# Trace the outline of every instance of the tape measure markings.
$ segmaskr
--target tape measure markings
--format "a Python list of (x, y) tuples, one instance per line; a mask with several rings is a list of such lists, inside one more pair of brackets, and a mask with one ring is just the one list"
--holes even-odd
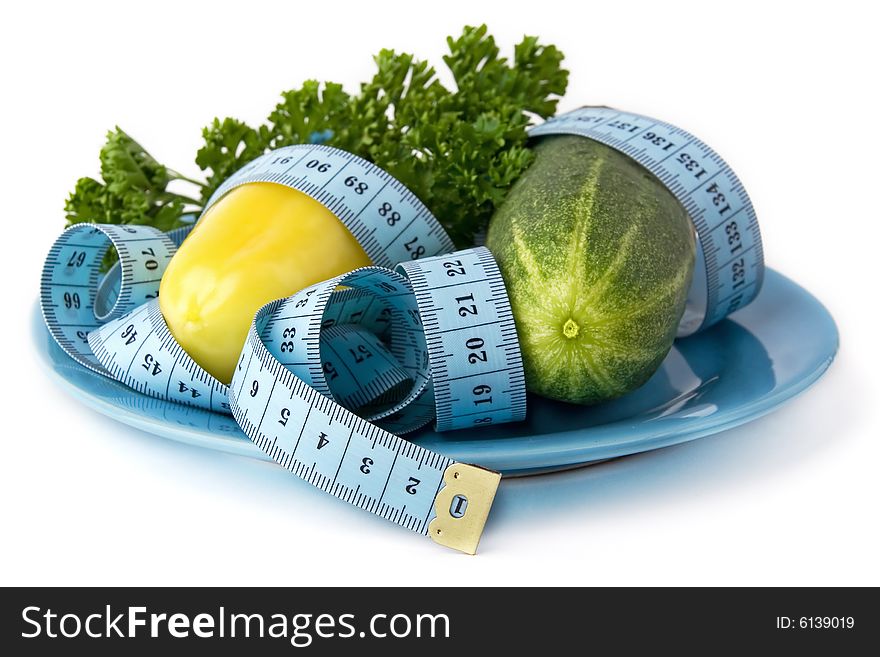
[[(404, 279), (390, 271), (368, 266), (305, 289), (280, 302), (278, 307), (273, 309), (273, 314), (294, 318), (285, 322), (283, 326), (278, 321), (269, 326), (269, 336), (274, 332), (276, 342), (279, 331), (288, 331), (297, 336), (302, 335), (301, 341), (310, 349), (311, 361), (305, 368), (289, 364), (292, 371), (308, 384), (325, 394), (333, 395), (322, 368), (323, 360), (320, 355), (320, 336), (324, 313), (333, 292), (338, 285), (356, 286), (374, 293), (386, 292), (385, 302), (398, 305), (400, 311), (411, 310), (416, 311), (416, 306)], [(426, 368), (420, 369), (410, 348), (415, 344), (416, 352), (421, 348), (413, 342), (415, 334), (424, 339), (420, 326), (414, 323), (402, 329), (392, 325), (391, 352), (419, 385), (410, 397), (418, 393), (430, 377)], [(287, 314), (286, 308), (298, 308), (309, 313), (304, 317), (300, 314)], [(399, 406), (390, 409), (384, 414), (392, 414), (407, 404), (405, 399)], [(280, 362), (284, 354), (276, 351), (273, 346), (271, 352)], [(261, 337), (268, 335), (266, 328), (260, 330)], [(382, 413), (369, 418), (373, 420), (381, 419)]]
[[(155, 272), (163, 269), (175, 248), (169, 236), (151, 227), (84, 224), (79, 224), (66, 230), (52, 246), (41, 275), (41, 310), (48, 328), (55, 339), (69, 355), (86, 368), (102, 374), (107, 374), (88, 346), (87, 334), (103, 322), (123, 314), (134, 305), (147, 299), (148, 295), (158, 292), (158, 283), (143, 284), (155, 277)], [(124, 265), (118, 270), (124, 284), (117, 299), (97, 318), (95, 311), (101, 262), (105, 253), (112, 243)], [(136, 275), (134, 267), (139, 267), (140, 273)]]
[[(421, 484), (431, 484), (424, 474), (423, 465), (435, 471), (433, 477), (439, 489), (443, 470), (453, 461), (400, 439), (359, 418), (306, 385), (276, 360), (262, 344), (253, 325), (246, 340), (247, 365), (234, 374), (233, 388), (239, 391), (230, 398), (233, 415), (245, 431), (262, 450), (271, 442), (270, 454), (275, 461), (319, 488), (420, 533), (426, 533), (435, 495), (429, 496), (420, 491)], [(298, 399), (307, 406), (302, 414), (291, 412), (290, 418), (303, 418), (296, 432), (297, 438), (292, 450), (280, 444), (278, 427), (264, 428), (270, 410), (285, 407), (280, 404), (295, 404)], [(418, 455), (418, 462), (413, 470), (422, 474), (417, 483), (404, 493), (412, 498), (400, 504), (387, 504), (385, 500), (392, 477), (401, 467), (400, 454), (405, 446), (408, 460)], [(356, 483), (339, 478), (353, 476), (355, 472), (367, 477), (371, 474), (383, 475), (381, 491), (371, 479)], [(307, 435), (317, 437), (316, 447), (304, 457), (298, 455), (307, 443), (302, 440)], [(244, 391), (248, 381), (264, 381), (270, 385), (253, 387), (254, 396)], [(261, 408), (259, 423), (252, 421), (248, 415), (254, 407)], [(420, 504), (422, 513), (413, 512), (418, 493), (423, 493)], [(379, 457), (379, 447), (393, 452), (393, 457)], [(336, 458), (327, 457), (332, 452), (321, 452), (335, 447), (340, 455)], [(365, 483), (374, 485), (373, 495), (364, 491)], [(260, 388), (269, 388), (266, 398), (262, 400)], [(343, 441), (335, 427), (342, 427)], [(272, 311), (264, 307), (258, 314)], [(258, 368), (253, 372), (255, 360)], [(409, 475), (403, 481), (410, 482)]]
[[(282, 148), (257, 158), (221, 185), (208, 202), (208, 208), (232, 188), (250, 182), (275, 182), (296, 188), (323, 204), (341, 220), (355, 237), (376, 265), (390, 267), (403, 260), (433, 255), (454, 250), (453, 244), (440, 225), (424, 205), (397, 180), (376, 166), (353, 155), (325, 145), (295, 145)], [(401, 237), (406, 237), (401, 246), (398, 242)], [(367, 197), (367, 191), (378, 189)]]
[[(337, 375), (328, 382), (334, 397), (350, 410), (364, 407), (379, 400), (402, 385), (412, 380), (376, 336), (348, 325), (338, 325), (323, 329), (321, 336), (322, 368), (325, 374), (331, 371), (337, 372), (337, 363), (348, 373), (347, 377)], [(370, 362), (371, 375), (367, 378), (358, 375), (358, 364), (363, 363), (365, 367)], [(328, 350), (333, 357), (327, 357)], [(377, 357), (376, 361), (372, 360), (373, 356)]]
[(195, 363), (173, 338), (159, 310), (158, 301), (154, 299), (122, 317), (114, 320), (89, 333), (89, 343), (97, 359), (112, 377), (143, 394), (209, 410), (228, 413), (227, 388)]
[[(437, 427), (440, 431), (491, 424), (497, 421), (523, 420), (525, 416), (525, 386), (523, 368), (512, 314), (501, 275), (493, 258), (485, 246), (473, 249), (399, 265), (397, 270), (405, 272), (413, 288), (423, 325), (427, 328), (425, 335), (431, 369), (434, 376), (434, 392), (437, 403)], [(462, 391), (459, 382), (476, 378), (476, 385)]]

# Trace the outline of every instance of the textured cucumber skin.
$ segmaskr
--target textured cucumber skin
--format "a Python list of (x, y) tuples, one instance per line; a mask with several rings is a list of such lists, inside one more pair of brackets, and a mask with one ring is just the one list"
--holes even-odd
[(535, 161), (517, 182), (490, 222), (486, 244), (497, 260), (509, 294), (521, 347), (528, 390), (540, 395), (569, 402), (588, 404), (615, 398), (640, 386), (654, 373), (671, 348), (684, 307), (694, 268), (695, 246), (693, 227), (683, 207), (655, 176), (627, 156), (593, 140), (577, 136), (551, 136), (537, 142)]

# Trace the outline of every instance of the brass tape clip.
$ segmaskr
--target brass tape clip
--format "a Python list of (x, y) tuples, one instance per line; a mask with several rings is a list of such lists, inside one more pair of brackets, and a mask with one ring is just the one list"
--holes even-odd
[(429, 523), (429, 534), (436, 543), (470, 554), (475, 554), (483, 530), (501, 478), (500, 473), (474, 465), (459, 463), (453, 463), (446, 468), (443, 476), (444, 486), (435, 499), (435, 509), (436, 517)]

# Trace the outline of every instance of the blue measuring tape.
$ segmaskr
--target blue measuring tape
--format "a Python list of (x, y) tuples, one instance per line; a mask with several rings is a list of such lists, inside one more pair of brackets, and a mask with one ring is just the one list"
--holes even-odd
[(576, 134), (601, 142), (633, 158), (657, 177), (683, 205), (694, 224), (697, 237), (697, 254), (692, 285), (689, 291), (685, 312), (679, 326), (678, 337), (689, 335), (709, 327), (752, 301), (760, 290), (764, 271), (762, 243), (756, 214), (746, 191), (733, 171), (711, 148), (689, 133), (668, 123), (640, 115), (604, 107), (584, 107), (550, 119), (530, 130), (530, 136), (538, 137), (556, 134)]
[[(251, 440), (277, 463), (321, 489), (448, 546), (474, 554), (501, 476), (474, 465), (458, 463), (398, 437), (434, 421), (440, 431), (523, 420), (526, 412), (526, 390), (515, 325), (501, 275), (489, 251), (481, 247), (453, 253), (453, 245), (435, 218), (413, 194), (386, 172), (354, 155), (323, 145), (297, 145), (279, 149), (254, 160), (226, 181), (207, 202), (205, 211), (233, 188), (253, 182), (270, 182), (291, 187), (316, 199), (341, 219), (375, 264), (319, 283), (260, 308), (252, 323), (230, 385), (223, 385), (194, 362), (172, 336), (160, 312), (157, 298), (162, 272), (191, 228), (164, 233), (147, 226), (78, 224), (64, 231), (50, 250), (41, 278), (41, 306), (48, 329), (62, 348), (81, 365), (152, 397), (232, 415)], [(694, 222), (701, 250), (680, 334), (685, 335), (709, 326), (750, 301), (760, 289), (763, 267), (760, 236), (753, 208), (735, 175), (713, 151), (684, 131), (653, 119), (603, 108), (582, 108), (531, 129), (531, 137), (568, 132), (596, 139), (633, 157), (656, 175), (684, 205)], [(119, 263), (102, 279), (99, 266), (111, 243), (119, 253)]]
[[(157, 298), (161, 273), (190, 229), (165, 234), (150, 227), (79, 224), (64, 231), (50, 250), (41, 279), (41, 306), (48, 329), (65, 351), (82, 365), (152, 397), (232, 415), (245, 432), (270, 458), (319, 488), (444, 544), (471, 553), (475, 551), (501, 475), (454, 461), (398, 437), (436, 420), (438, 431), (524, 420), (526, 409), (525, 382), (513, 318), (500, 273), (489, 251), (482, 247), (451, 253), (453, 245), (434, 217), (412, 193), (381, 169), (351, 154), (323, 145), (298, 145), (280, 149), (254, 160), (224, 183), (206, 204), (205, 211), (235, 187), (254, 182), (274, 182), (308, 194), (337, 215), (376, 264), (317, 284), (261, 308), (256, 315), (229, 387), (203, 370), (173, 338), (161, 314)], [(101, 280), (100, 264), (111, 243), (120, 255), (118, 265)]]

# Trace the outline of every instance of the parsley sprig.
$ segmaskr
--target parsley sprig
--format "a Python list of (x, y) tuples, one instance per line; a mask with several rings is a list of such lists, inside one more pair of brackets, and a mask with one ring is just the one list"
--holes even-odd
[[(216, 188), (242, 165), (270, 149), (297, 143), (321, 142), (347, 150), (377, 164), (403, 182), (431, 209), (459, 247), (471, 246), (475, 234), (485, 228), (495, 207), (503, 200), (509, 188), (531, 163), (534, 156), (526, 145), (526, 129), (535, 118), (552, 116), (567, 84), (568, 72), (562, 68), (563, 54), (555, 47), (541, 45), (535, 37), (526, 37), (515, 47), (512, 60), (504, 57), (485, 25), (465, 28), (459, 38), (447, 38), (449, 53), (442, 57), (454, 80), (453, 88), (443, 86), (433, 66), (408, 54), (384, 49), (374, 57), (376, 72), (371, 80), (361, 84), (358, 94), (349, 94), (337, 83), (308, 80), (298, 89), (286, 91), (264, 125), (252, 127), (234, 118), (216, 119), (203, 130), (204, 145), (198, 151), (195, 162), (206, 175), (205, 183), (190, 179), (158, 163), (146, 150), (119, 128), (110, 132), (101, 153), (101, 181), (81, 177), (66, 203), (68, 225), (84, 221), (153, 225), (165, 231), (181, 225), (182, 215), (200, 210)], [(176, 180), (195, 186), (198, 198), (171, 191), (168, 186)]]

